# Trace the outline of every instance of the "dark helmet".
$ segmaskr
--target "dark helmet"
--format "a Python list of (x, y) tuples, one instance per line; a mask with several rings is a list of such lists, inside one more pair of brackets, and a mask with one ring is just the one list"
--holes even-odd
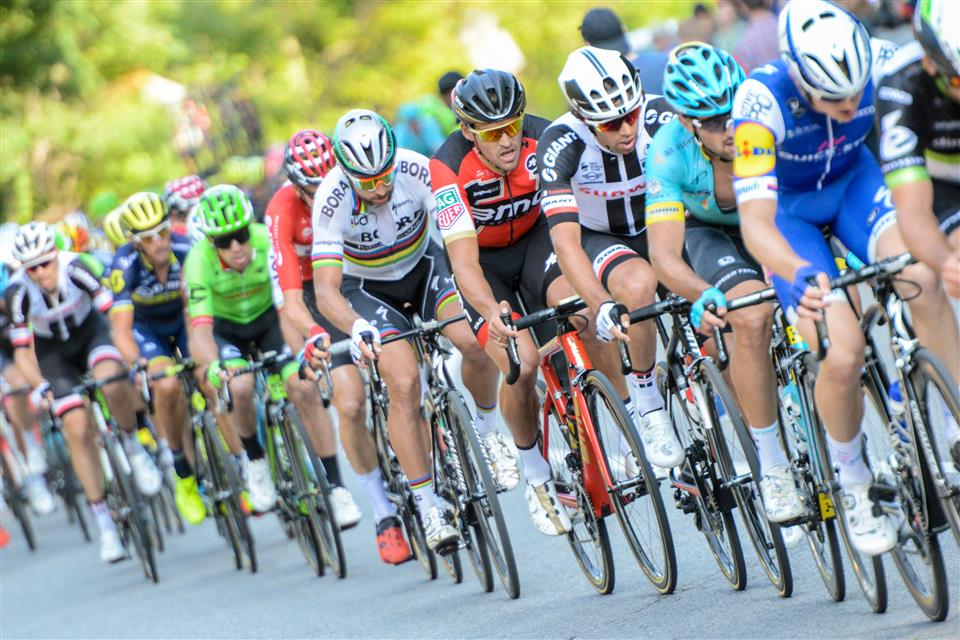
[(459, 81), (453, 91), (452, 109), (461, 121), (469, 125), (481, 125), (518, 117), (523, 111), (526, 105), (525, 92), (519, 80), (510, 72), (493, 69), (472, 70), (464, 79)]

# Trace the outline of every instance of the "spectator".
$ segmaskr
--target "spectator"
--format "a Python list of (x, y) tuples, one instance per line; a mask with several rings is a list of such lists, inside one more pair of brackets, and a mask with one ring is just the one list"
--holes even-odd
[(747, 24), (741, 36), (739, 44), (734, 51), (735, 57), (748, 74), (755, 68), (779, 58), (778, 27), (777, 19), (770, 7), (770, 0), (737, 0), (741, 8), (741, 12), (746, 16)]
[(629, 44), (624, 26), (618, 15), (609, 8), (602, 7), (592, 9), (586, 13), (580, 27), (581, 36), (588, 45), (620, 52), (636, 67), (640, 75), (642, 88), (646, 93), (662, 94), (662, 79), (667, 60), (666, 52), (634, 52)]
[(678, 37), (683, 42), (693, 41), (706, 42), (710, 42), (716, 27), (715, 19), (712, 12), (703, 3), (697, 3), (694, 8), (693, 16), (683, 21), (678, 28)]
[(745, 23), (738, 13), (736, 0), (717, 0), (715, 17), (716, 27), (711, 43), (717, 48), (730, 52), (735, 51), (740, 42)]
[(447, 108), (451, 108), (452, 100), (452, 92), (457, 83), (465, 77), (460, 72), (453, 70), (442, 75), (438, 81), (438, 91), (440, 96)]

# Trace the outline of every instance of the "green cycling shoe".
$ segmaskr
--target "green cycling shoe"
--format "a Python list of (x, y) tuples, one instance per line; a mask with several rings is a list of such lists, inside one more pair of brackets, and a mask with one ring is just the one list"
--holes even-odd
[(206, 516), (206, 507), (199, 493), (195, 475), (184, 478), (176, 478), (175, 487), (175, 502), (178, 509), (185, 521), (192, 525), (197, 525), (203, 522)]

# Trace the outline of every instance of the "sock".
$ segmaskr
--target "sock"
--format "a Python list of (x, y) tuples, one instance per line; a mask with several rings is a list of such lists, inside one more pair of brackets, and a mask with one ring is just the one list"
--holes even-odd
[(518, 453), (524, 468), (524, 474), (527, 483), (533, 486), (538, 486), (549, 480), (551, 476), (549, 465), (539, 451), (536, 441), (527, 448), (522, 448), (517, 444)]
[(788, 468), (789, 464), (778, 436), (779, 425), (776, 421), (771, 426), (760, 428), (750, 426), (750, 432), (756, 448), (760, 464), (761, 473), (776, 467)]
[[(632, 453), (629, 443), (621, 431), (618, 435), (619, 439), (619, 447), (621, 456), (625, 458)], [(623, 400), (627, 413), (631, 420), (636, 424), (637, 422), (637, 418), (632, 400), (629, 398)]]
[(183, 449), (170, 450), (173, 456), (173, 465), (176, 476), (181, 479), (187, 478), (193, 475), (193, 470), (187, 458)]
[(653, 367), (650, 370), (642, 372), (633, 372), (626, 377), (631, 394), (635, 400), (637, 412), (641, 415), (664, 408), (664, 401), (657, 388), (655, 375)]
[(112, 518), (105, 500), (101, 500), (96, 502), (90, 502), (90, 506), (96, 518), (101, 534), (110, 531), (115, 531), (116, 527)]
[(342, 486), (342, 481), (338, 462), (336, 454), (328, 457), (319, 457), (325, 470), (328, 481), (331, 486)]
[(421, 477), (408, 480), (409, 484), (414, 494), (415, 499), (422, 512), (425, 509), (436, 506), (437, 498), (434, 488), (432, 474), (429, 473)]
[(139, 453), (145, 451), (145, 450), (139, 439), (137, 432), (125, 434), (124, 441), (124, 449), (128, 456), (131, 456)]
[(827, 433), (828, 443), (835, 461), (839, 466), (839, 481), (842, 488), (846, 490), (853, 486), (865, 484), (871, 482), (873, 477), (863, 458), (862, 451), (862, 432), (858, 432), (856, 436), (849, 442), (838, 442)]
[(374, 520), (378, 523), (388, 516), (392, 516), (397, 513), (396, 506), (390, 502), (386, 496), (383, 486), (382, 476), (379, 468), (375, 467), (372, 471), (362, 474), (358, 474), (358, 478), (364, 489), (368, 498), (371, 503), (373, 508)]
[(476, 404), (477, 409), (476, 426), (477, 431), (480, 437), (485, 437), (497, 431), (497, 422), (496, 403), (491, 407), (484, 407), (479, 404)]
[(240, 435), (240, 438), (243, 448), (246, 452), (247, 456), (250, 461), (261, 459), (264, 457), (264, 451), (259, 441), (258, 435), (254, 434), (253, 436), (245, 437)]
[(147, 417), (145, 410), (140, 410), (136, 412), (136, 418), (138, 429), (142, 429), (145, 428), (149, 429), (150, 423)]

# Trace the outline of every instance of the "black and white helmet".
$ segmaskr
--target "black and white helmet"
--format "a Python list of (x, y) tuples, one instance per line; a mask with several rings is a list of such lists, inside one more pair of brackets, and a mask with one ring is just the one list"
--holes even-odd
[(871, 77), (872, 67), (872, 54), (869, 34), (861, 23), (853, 15), (825, 0), (792, 0), (781, 13), (779, 19), (779, 49), (802, 87), (816, 98), (847, 99), (861, 92)]
[(517, 117), (522, 114), (526, 106), (525, 91), (518, 79), (510, 72), (494, 69), (480, 69), (471, 72), (457, 83), (452, 93), (452, 109), (459, 119), (469, 125), (483, 125)]
[(24, 268), (45, 262), (57, 249), (55, 228), (44, 222), (32, 221), (20, 227), (14, 240), (12, 251), (12, 257)]
[(566, 63), (558, 78), (559, 85), (572, 113), (582, 120), (593, 123), (600, 123), (621, 117), (637, 108), (643, 102), (643, 93), (639, 74), (632, 64), (617, 51), (585, 46), (576, 50), (568, 56)]
[(362, 109), (355, 109), (342, 116), (336, 126), (334, 137), (334, 151), (338, 162), (346, 173), (359, 178), (373, 177), (381, 174), (393, 165), (396, 157), (396, 137), (390, 126), (383, 117), (373, 111)]

